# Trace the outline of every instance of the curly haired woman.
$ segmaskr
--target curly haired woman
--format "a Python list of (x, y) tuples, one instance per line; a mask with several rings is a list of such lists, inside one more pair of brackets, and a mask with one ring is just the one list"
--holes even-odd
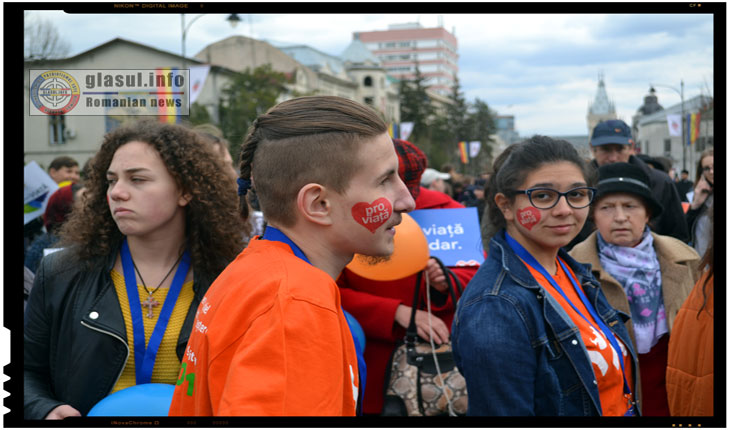
[(84, 415), (101, 399), (118, 390), (142, 383), (175, 383), (181, 361), (199, 302), (212, 282), (243, 247), (242, 237), (248, 237), (248, 224), (240, 222), (237, 213), (237, 197), (219, 159), (196, 133), (178, 126), (146, 121), (120, 128), (106, 135), (99, 151), (90, 163), (90, 172), (81, 206), (72, 213), (60, 234), (65, 250), (49, 255), (41, 262), (27, 308), (24, 336), (24, 415), (26, 419), (56, 419)]

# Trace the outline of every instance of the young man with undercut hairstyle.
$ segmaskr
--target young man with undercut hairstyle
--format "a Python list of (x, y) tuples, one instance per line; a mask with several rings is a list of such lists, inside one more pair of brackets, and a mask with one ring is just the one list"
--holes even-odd
[(224, 270), (207, 292), (198, 309), (169, 414), (181, 416), (249, 416), (356, 415), (363, 390), (364, 376), (358, 366), (358, 353), (340, 302), (336, 278), (356, 253), (374, 256), (389, 256), (393, 250), (394, 227), (400, 223), (402, 213), (415, 209), (414, 201), (398, 174), (398, 158), (385, 124), (372, 109), (341, 97), (302, 97), (283, 102), (257, 118), (249, 130), (241, 152), (239, 186), (241, 216), (246, 220), (249, 211), (245, 196), (250, 187), (255, 189), (268, 226), (262, 237), (258, 237)]

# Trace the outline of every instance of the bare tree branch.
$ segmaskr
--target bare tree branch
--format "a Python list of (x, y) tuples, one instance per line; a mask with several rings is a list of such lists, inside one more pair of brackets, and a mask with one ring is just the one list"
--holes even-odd
[(70, 50), (70, 44), (61, 38), (55, 26), (49, 21), (32, 16), (26, 11), (24, 14), (24, 58), (31, 60), (39, 60), (61, 58), (67, 55)]

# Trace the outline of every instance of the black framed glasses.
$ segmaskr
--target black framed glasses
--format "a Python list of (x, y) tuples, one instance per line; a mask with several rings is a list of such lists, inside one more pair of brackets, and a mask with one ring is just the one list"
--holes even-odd
[(575, 209), (581, 209), (589, 206), (592, 202), (597, 190), (596, 188), (588, 187), (580, 187), (574, 188), (565, 192), (560, 192), (555, 189), (538, 187), (524, 190), (515, 190), (515, 194), (526, 194), (532, 206), (541, 209), (551, 209), (557, 204), (561, 196), (564, 196), (569, 206)]

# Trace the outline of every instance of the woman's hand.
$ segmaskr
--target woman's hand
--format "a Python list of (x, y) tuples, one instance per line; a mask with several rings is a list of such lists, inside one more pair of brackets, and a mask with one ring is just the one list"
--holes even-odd
[(712, 192), (712, 187), (703, 176), (701, 176), (694, 190), (693, 198), (690, 206), (692, 210), (693, 209), (697, 209), (702, 206), (711, 192)]
[(429, 258), (427, 265), (425, 269), (429, 279), (430, 286), (434, 288), (438, 291), (445, 294), (448, 292), (448, 286), (447, 286), (445, 274), (437, 262), (433, 259)]
[[(433, 330), (433, 339), (436, 344), (441, 344), (446, 343), (449, 339), (449, 329), (441, 319), (432, 314), (430, 317)], [(427, 311), (417, 310), (415, 320), (418, 336), (425, 340), (429, 340), (429, 316)], [(395, 321), (400, 325), (405, 328), (409, 326), (412, 307), (400, 304), (397, 309), (395, 316)]]
[(52, 410), (45, 418), (47, 420), (55, 420), (64, 419), (68, 417), (78, 416), (79, 418), (81, 415), (81, 413), (70, 405), (65, 404), (57, 407)]

